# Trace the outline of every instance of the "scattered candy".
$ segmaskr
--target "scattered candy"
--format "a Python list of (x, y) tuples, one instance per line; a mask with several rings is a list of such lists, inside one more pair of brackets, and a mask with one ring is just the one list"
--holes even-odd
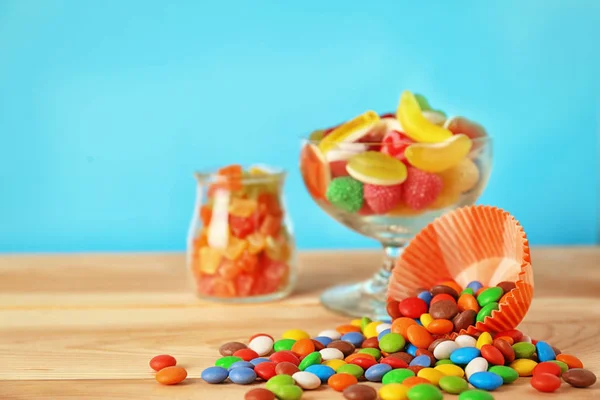
[(149, 363), (150, 366), (153, 370), (158, 371), (167, 367), (174, 366), (176, 365), (176, 359), (173, 357), (169, 355), (159, 355), (152, 358)]
[(350, 386), (358, 383), (357, 379), (354, 375), (346, 373), (337, 373), (330, 377), (328, 381), (328, 385), (333, 389), (339, 392), (341, 392)]
[(257, 377), (257, 373), (253, 369), (244, 367), (234, 368), (229, 371), (229, 379), (234, 383), (242, 385), (246, 385), (251, 383), (255, 381)]
[(530, 382), (531, 386), (537, 390), (541, 392), (553, 392), (559, 389), (561, 385), (561, 379), (555, 375), (547, 373), (540, 373), (533, 376)]
[(409, 389), (407, 394), (409, 400), (442, 400), (443, 396), (442, 392), (436, 387), (430, 384), (426, 383), (422, 383), (416, 385)]
[(562, 374), (562, 379), (569, 384), (574, 387), (581, 388), (589, 387), (595, 383), (597, 379), (595, 374), (590, 371), (586, 369), (578, 368), (573, 368)]
[(245, 400), (276, 400), (276, 398), (274, 394), (270, 391), (266, 389), (261, 388), (257, 388), (251, 390), (245, 394), (244, 399)]
[(505, 366), (492, 366), (488, 371), (500, 376), (503, 380), (504, 384), (509, 384), (517, 380), (519, 376), (518, 372), (512, 368)]
[(223, 382), (227, 379), (229, 375), (229, 371), (227, 369), (220, 367), (209, 367), (204, 370), (201, 375), (201, 378), (208, 383), (213, 384), (218, 384)]
[(360, 384), (355, 384), (345, 388), (343, 391), (343, 396), (348, 400), (377, 400), (377, 391), (372, 387)]
[(179, 383), (183, 381), (187, 376), (187, 372), (184, 368), (176, 366), (170, 366), (165, 368), (164, 368), (157, 372), (155, 376), (155, 380), (164, 385), (174, 385)]
[(318, 376), (310, 372), (304, 371), (299, 371), (292, 376), (297, 385), (306, 390), (310, 390), (318, 388), (321, 384), (321, 381)]
[(458, 400), (494, 400), (494, 397), (489, 393), (485, 391), (481, 390), (468, 390), (463, 392), (459, 395)]
[(454, 376), (442, 376), (439, 381), (439, 385), (441, 389), (448, 393), (453, 394), (459, 394), (463, 392), (468, 389), (468, 383), (464, 379)]

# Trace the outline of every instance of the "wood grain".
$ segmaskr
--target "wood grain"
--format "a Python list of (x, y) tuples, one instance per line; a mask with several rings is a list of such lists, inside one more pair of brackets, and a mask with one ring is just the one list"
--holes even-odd
[[(231, 340), (246, 340), (252, 334), (260, 331), (278, 335), (288, 328), (302, 328), (312, 333), (344, 323), (348, 318), (332, 315), (319, 305), (318, 293), (332, 284), (364, 278), (374, 271), (379, 261), (379, 253), (368, 252), (316, 252), (300, 254), (302, 267), (297, 290), (294, 295), (280, 302), (255, 305), (224, 305), (199, 301), (194, 295), (180, 254), (109, 255), (0, 256), (0, 399), (136, 399), (241, 399), (248, 388), (231, 385), (209, 386), (198, 379), (200, 372), (217, 358), (219, 344)], [(521, 328), (535, 338), (548, 341), (564, 351), (580, 356), (588, 368), (600, 374), (600, 348), (597, 344), (600, 328), (600, 248), (537, 248), (533, 250), (536, 291), (534, 302)], [(176, 387), (163, 387), (154, 382), (147, 364), (151, 356), (162, 353), (172, 354), (187, 368), (190, 376), (186, 384)], [(524, 378), (521, 383), (504, 388), (495, 395), (496, 399), (549, 398), (535, 392)], [(566, 387), (560, 389), (568, 399), (600, 398), (600, 389), (577, 390)], [(329, 390), (306, 393), (305, 399), (342, 398), (339, 394)]]

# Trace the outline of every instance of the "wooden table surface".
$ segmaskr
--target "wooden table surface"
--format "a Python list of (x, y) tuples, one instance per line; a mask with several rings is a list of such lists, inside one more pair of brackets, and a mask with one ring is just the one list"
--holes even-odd
[[(319, 305), (318, 296), (323, 289), (335, 283), (368, 277), (379, 263), (379, 253), (372, 251), (339, 253), (317, 252), (300, 254), (301, 272), (298, 286), (293, 296), (281, 302), (255, 305), (230, 306), (201, 302), (193, 294), (181, 254), (106, 255), (0, 256), (0, 400), (71, 399), (241, 399), (248, 388), (231, 384), (210, 386), (199, 379), (201, 371), (219, 357), (218, 348), (222, 343), (235, 340), (244, 341), (253, 333), (264, 332), (278, 336), (288, 328), (301, 328), (313, 333), (347, 322), (347, 318), (331, 314)], [(580, 357), (588, 368), (600, 376), (600, 247), (575, 248), (535, 248), (532, 255), (535, 272), (536, 295), (530, 311), (520, 328), (528, 334)], [(161, 386), (154, 381), (148, 362), (152, 356), (165, 353), (174, 355), (190, 374), (185, 383), (174, 387)], [(495, 399), (549, 399), (558, 396), (539, 394), (530, 387), (527, 379), (523, 378), (513, 385), (503, 387), (495, 393)], [(600, 399), (600, 384), (585, 390), (572, 389), (564, 384), (559, 392), (564, 399)], [(342, 399), (340, 394), (322, 386), (318, 391), (306, 392), (304, 399)]]

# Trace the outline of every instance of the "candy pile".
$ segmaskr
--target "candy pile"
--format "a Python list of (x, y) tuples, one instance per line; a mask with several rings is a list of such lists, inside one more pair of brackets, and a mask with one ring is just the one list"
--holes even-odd
[(301, 155), (301, 170), (306, 186), (314, 199), (349, 214), (404, 216), (447, 207), (458, 203), (462, 195), (474, 189), (480, 179), (480, 170), (476, 162), (476, 148), (482, 145), (473, 140), (488, 135), (481, 126), (463, 117), (447, 118), (443, 112), (432, 109), (424, 97), (407, 91), (402, 94), (396, 114), (379, 115), (373, 111), (369, 111), (333, 128), (313, 132)]
[(200, 295), (226, 298), (267, 295), (279, 291), (288, 284), (290, 272), (290, 260), (293, 250), (293, 241), (285, 225), (284, 212), (280, 197), (283, 175), (271, 173), (263, 169), (254, 167), (245, 172), (240, 165), (231, 165), (218, 170), (216, 182), (212, 183), (208, 189), (206, 202), (200, 206), (199, 217), (201, 224), (192, 243), (191, 258), (191, 268), (196, 279)]

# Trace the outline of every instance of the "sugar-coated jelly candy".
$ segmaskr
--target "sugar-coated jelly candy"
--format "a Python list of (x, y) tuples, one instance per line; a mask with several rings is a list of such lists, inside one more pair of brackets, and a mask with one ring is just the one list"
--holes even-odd
[(340, 142), (355, 142), (371, 131), (376, 125), (380, 119), (379, 115), (373, 111), (368, 111), (337, 127), (319, 142), (319, 148), (324, 154), (335, 148)]
[(381, 152), (368, 151), (357, 155), (350, 158), (346, 167), (349, 174), (355, 179), (361, 182), (369, 184), (387, 186), (400, 184), (406, 180), (407, 174), (407, 167), (399, 160)]
[(472, 145), (472, 141), (465, 135), (459, 134), (450, 137), (441, 142), (433, 143), (416, 143), (407, 147), (405, 151), (405, 156), (410, 164), (424, 171), (436, 173), (444, 171), (456, 165), (468, 155)]
[(397, 113), (397, 116), (406, 134), (412, 139), (418, 142), (433, 143), (445, 141), (452, 136), (452, 132), (431, 122), (424, 116), (417, 100), (409, 90), (402, 93)]

